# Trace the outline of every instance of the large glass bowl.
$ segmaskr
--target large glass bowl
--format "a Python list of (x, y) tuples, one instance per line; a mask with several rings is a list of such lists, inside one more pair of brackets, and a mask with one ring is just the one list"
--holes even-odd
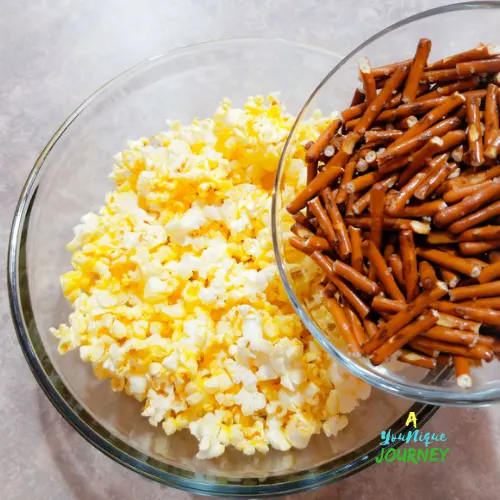
[(372, 397), (350, 416), (351, 425), (336, 439), (316, 436), (305, 451), (277, 452), (249, 457), (230, 449), (220, 459), (205, 461), (196, 460), (197, 443), (187, 431), (168, 438), (160, 428), (154, 428), (140, 415), (141, 405), (131, 397), (111, 391), (109, 381), (96, 380), (89, 365), (81, 362), (76, 352), (63, 356), (57, 354), (57, 343), (48, 328), (66, 321), (71, 308), (62, 295), (58, 277), (70, 268), (70, 255), (64, 246), (72, 237), (72, 229), (84, 213), (97, 210), (103, 203), (105, 194), (113, 186), (107, 176), (112, 171), (113, 154), (124, 148), (126, 140), (150, 135), (165, 128), (165, 117), (188, 123), (195, 117), (210, 117), (223, 96), (228, 96), (237, 105), (242, 106), (247, 96), (279, 91), (290, 112), (296, 113), (328, 69), (339, 61), (331, 52), (283, 41), (262, 39), (215, 42), (183, 49), (154, 58), (128, 71), (105, 86), (84, 103), (59, 129), (41, 154), (23, 190), (13, 224), (9, 254), (9, 287), (13, 318), (20, 342), (34, 375), (53, 404), (83, 437), (116, 461), (152, 479), (192, 492), (222, 496), (256, 496), (285, 494), (320, 486), (358, 471), (370, 464), (379, 452), (380, 432), (388, 428), (398, 431), (403, 428), (409, 408), (418, 413), (419, 423), (424, 423), (435, 411), (434, 407), (416, 404), (375, 391)]
[(290, 224), (286, 222), (282, 200), (283, 190), (287, 183), (288, 166), (293, 150), (292, 144), (297, 124), (309, 118), (314, 110), (318, 108), (325, 112), (340, 111), (348, 107), (355, 87), (359, 85), (357, 62), (366, 55), (373, 67), (412, 58), (419, 38), (426, 37), (432, 39), (431, 61), (477, 46), (481, 42), (500, 42), (498, 27), (500, 23), (500, 2), (474, 2), (436, 8), (414, 16), (393, 25), (366, 41), (347, 56), (327, 75), (307, 101), (300, 113), (283, 151), (276, 179), (273, 212), (273, 228), (274, 246), (280, 274), (290, 299), (305, 325), (324, 348), (349, 370), (372, 385), (396, 395), (423, 402), (446, 405), (484, 405), (500, 401), (500, 362), (494, 361), (475, 371), (473, 388), (465, 390), (458, 387), (448, 368), (439, 368), (431, 372), (420, 368), (393, 369), (383, 365), (375, 368), (367, 359), (352, 359), (327, 331), (322, 330), (310, 307), (310, 297), (301, 294), (299, 289), (304, 289), (300, 285), (301, 276), (290, 272), (290, 248), (285, 234), (289, 234)]

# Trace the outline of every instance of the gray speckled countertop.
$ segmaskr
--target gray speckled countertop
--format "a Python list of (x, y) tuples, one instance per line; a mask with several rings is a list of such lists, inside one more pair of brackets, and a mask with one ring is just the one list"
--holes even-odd
[[(271, 0), (182, 0), (156, 1), (112, 0), (76, 2), (71, 0), (2, 0), (0, 16), (0, 203), (0, 255), (5, 258), (10, 224), (19, 192), (38, 154), (58, 126), (81, 101), (102, 84), (131, 65), (154, 54), (185, 45), (217, 38), (271, 36), (301, 41), (329, 48), (342, 55), (385, 26), (413, 13), (448, 2), (439, 0), (381, 0), (377, 2), (366, 0)], [(3, 332), (0, 354), (0, 497), (5, 500), (22, 499), (81, 500), (186, 499), (194, 496), (164, 487), (126, 470), (97, 451), (76, 434), (45, 398), (24, 361), (11, 324), (6, 288), (0, 288), (0, 315)], [(499, 406), (488, 409), (441, 409), (426, 428), (431, 431), (447, 432), (451, 451), (445, 464), (390, 464), (372, 467), (349, 479), (314, 492), (292, 497), (321, 499), (428, 498), (433, 500), (482, 498), (497, 499), (500, 482), (500, 410)], [(1, 263), (0, 278), (5, 284), (5, 264)], [(64, 460), (59, 459), (58, 449), (65, 449)]]

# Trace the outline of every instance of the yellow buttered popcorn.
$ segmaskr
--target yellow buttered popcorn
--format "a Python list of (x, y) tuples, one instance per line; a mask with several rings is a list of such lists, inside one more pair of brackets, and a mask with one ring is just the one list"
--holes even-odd
[[(72, 253), (73, 270), (61, 276), (62, 291), (74, 307), (67, 324), (53, 330), (62, 353), (79, 348), (81, 359), (92, 363), (97, 377), (110, 378), (113, 390), (123, 390), (145, 404), (141, 413), (168, 435), (187, 428), (199, 441), (198, 459), (220, 456), (230, 444), (246, 454), (306, 447), (312, 435), (322, 432), (334, 436), (349, 423), (346, 415), (369, 396), (369, 387), (336, 364), (317, 344), (301, 324), (282, 288), (273, 254), (270, 223), (271, 195), (278, 160), (294, 119), (286, 114), (275, 96), (259, 97), (250, 97), (242, 110), (233, 108), (225, 98), (211, 119), (196, 120), (188, 127), (171, 121), (169, 131), (128, 143), (128, 148), (115, 156), (115, 167), (111, 176), (117, 185), (98, 214), (85, 214), (68, 248)], [(330, 119), (318, 113), (299, 127), (284, 197), (292, 199), (305, 183), (304, 143), (318, 136)], [(300, 264), (302, 272), (317, 274), (315, 266)]]

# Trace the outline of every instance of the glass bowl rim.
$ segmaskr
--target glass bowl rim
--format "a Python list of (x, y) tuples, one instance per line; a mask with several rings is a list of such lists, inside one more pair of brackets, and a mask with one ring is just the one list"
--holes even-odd
[[(80, 405), (59, 379), (57, 388), (53, 378), (57, 373), (44, 353), (43, 345), (35, 346), (31, 335), (38, 335), (29, 297), (29, 289), (26, 276), (26, 250), (25, 243), (29, 222), (29, 214), (36, 195), (37, 186), (43, 172), (44, 163), (56, 143), (75, 120), (102, 94), (111, 89), (116, 82), (141, 70), (156, 60), (172, 58), (193, 52), (220, 46), (265, 42), (301, 48), (330, 55), (336, 54), (326, 49), (282, 39), (262, 38), (230, 38), (199, 43), (171, 50), (145, 60), (129, 68), (103, 85), (82, 103), (58, 128), (37, 159), (21, 192), (13, 219), (9, 241), (7, 268), (7, 281), (11, 314), (17, 337), (26, 360), (35, 378), (48, 399), (68, 423), (87, 441), (114, 461), (148, 478), (169, 486), (193, 493), (204, 495), (215, 495), (227, 497), (255, 497), (284, 495), (314, 489), (358, 472), (373, 463), (382, 448), (377, 437), (362, 446), (363, 453), (358, 456), (359, 449), (305, 471), (270, 476), (266, 478), (240, 478), (241, 484), (225, 484), (216, 481), (227, 480), (225, 476), (203, 475), (178, 467), (163, 463), (164, 471), (153, 465), (160, 462), (151, 457), (144, 461), (131, 454), (144, 455), (105, 429)], [(415, 411), (422, 424), (428, 421), (439, 407), (415, 403), (408, 411)], [(405, 424), (405, 417), (401, 416), (391, 427), (401, 429)], [(356, 456), (336, 468), (334, 463), (355, 453)], [(21, 282), (28, 290), (21, 292)]]
[(280, 188), (280, 181), (285, 169), (285, 158), (297, 125), (302, 119), (312, 101), (334, 74), (362, 50), (366, 46), (397, 29), (419, 20), (450, 12), (477, 10), (500, 9), (500, 1), (479, 1), (451, 4), (429, 9), (406, 18), (391, 25), (380, 31), (359, 45), (342, 59), (324, 78), (310, 96), (299, 113), (285, 143), (280, 159), (276, 175), (273, 193), (271, 217), (273, 246), (279, 273), (287, 294), (302, 322), (324, 349), (328, 352), (341, 364), (352, 373), (373, 386), (394, 395), (408, 399), (425, 403), (449, 406), (485, 406), (500, 402), (500, 389), (495, 389), (476, 394), (454, 393), (441, 389), (437, 386), (418, 387), (419, 384), (400, 382), (388, 382), (383, 376), (369, 371), (352, 361), (352, 359), (334, 347), (325, 337), (321, 331), (311, 319), (297, 297), (288, 279), (285, 269), (285, 265), (280, 254), (280, 246), (278, 230), (278, 195)]

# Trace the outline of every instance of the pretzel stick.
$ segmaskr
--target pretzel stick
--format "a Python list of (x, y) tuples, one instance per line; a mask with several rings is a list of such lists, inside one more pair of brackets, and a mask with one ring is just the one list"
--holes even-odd
[(439, 318), (437, 324), (439, 326), (461, 330), (470, 331), (478, 333), (481, 326), (481, 323), (451, 315), (443, 312), (439, 312)]
[(500, 240), (500, 226), (493, 225), (491, 226), (486, 226), (477, 228), (473, 228), (465, 231), (458, 237), (459, 241), (477, 241), (496, 240)]
[[(379, 114), (376, 118), (376, 123), (393, 122), (414, 115), (421, 115), (433, 109), (437, 106), (445, 102), (448, 96), (443, 96), (412, 103), (404, 104), (396, 108), (386, 109)], [(359, 123), (360, 119), (359, 117), (354, 117), (346, 120), (345, 127), (349, 130), (353, 129)], [(344, 115), (347, 116), (355, 115), (359, 110), (357, 109)]]
[(440, 151), (444, 143), (442, 138), (435, 136), (430, 139), (424, 146), (414, 153), (412, 155), (409, 163), (406, 169), (401, 173), (398, 185), (403, 186), (408, 183), (409, 180), (422, 170), (428, 160), (439, 151)]
[(318, 197), (308, 202), (308, 207), (317, 220), (327, 239), (331, 247), (335, 247), (337, 241), (337, 237), (334, 228), (330, 219), (326, 211), (323, 207)]
[(420, 248), (416, 250), (418, 256), (445, 268), (453, 270), (474, 278), (478, 277), (482, 269), (479, 265), (461, 257), (452, 255), (436, 249), (430, 249)]
[(476, 210), (480, 208), (487, 203), (495, 201), (500, 197), (500, 178), (499, 181), (492, 180), (490, 185), (485, 188), (481, 191), (473, 195), (468, 196), (458, 203), (438, 212), (434, 218), (434, 224), (439, 227), (443, 227), (449, 225)]
[(353, 119), (361, 117), (367, 108), (367, 104), (364, 102), (356, 105), (352, 105), (341, 113), (341, 117), (343, 121), (343, 122), (347, 122)]
[(411, 351), (406, 349), (402, 349), (400, 354), (398, 358), (398, 361), (418, 367), (433, 370), (437, 365), (437, 360), (434, 358), (426, 356), (422, 354)]
[(384, 153), (393, 149), (397, 146), (403, 144), (412, 138), (423, 132), (441, 120), (450, 113), (457, 107), (465, 102), (465, 97), (460, 94), (456, 93), (445, 98), (444, 102), (431, 110), (412, 127), (403, 133), (403, 135), (397, 139), (389, 147)]
[(342, 123), (342, 119), (333, 119), (330, 123), (311, 146), (307, 151), (306, 156), (306, 161), (314, 163), (317, 163), (319, 157), (323, 151), (328, 145), (338, 131)]
[(367, 241), (363, 248), (366, 249), (366, 254), (372, 268), (375, 269), (377, 275), (384, 289), (393, 299), (404, 302), (405, 298), (396, 283), (393, 276), (382, 255), (372, 241)]
[(460, 276), (454, 272), (448, 269), (442, 268), (440, 270), (442, 279), (443, 279), (449, 288), (454, 288), (459, 284), (460, 280)]
[(395, 145), (396, 141), (400, 140), (407, 131), (397, 139), (390, 145), (390, 150), (387, 149), (378, 157), (379, 165), (384, 163), (386, 161), (408, 154), (422, 146), (426, 142), (435, 136), (441, 136), (459, 126), (461, 122), (459, 118), (454, 116), (444, 120), (422, 132), (406, 140), (401, 144)]
[(377, 334), (378, 330), (378, 329), (375, 323), (365, 318), (363, 321), (363, 324), (366, 335), (367, 333), (368, 339), (374, 338), (373, 337)]
[(495, 44), (489, 44), (487, 45), (481, 45), (476, 48), (450, 56), (432, 63), (427, 66), (430, 70), (453, 68), (459, 63), (483, 59), (487, 59), (489, 56), (493, 57), (496, 55), (500, 54), (500, 47)]
[(418, 278), (417, 261), (415, 244), (412, 230), (404, 230), (399, 233), (399, 240), (401, 256), (403, 267), (405, 285), (407, 302), (411, 302), (418, 296), (419, 292)]
[(307, 217), (301, 212), (297, 212), (297, 213), (293, 215), (293, 219), (300, 225), (312, 232), (316, 231), (315, 230), (314, 226), (311, 225)]
[(402, 66), (397, 68), (388, 80), (380, 92), (371, 103), (364, 113), (360, 120), (353, 129), (354, 133), (364, 134), (380, 113), (386, 103), (392, 97), (392, 92), (398, 88), (407, 76), (408, 70), (408, 66)]
[(433, 245), (444, 245), (458, 243), (458, 237), (450, 233), (446, 232), (442, 232), (432, 231), (427, 236), (427, 243)]
[(361, 350), (358, 342), (350, 326), (343, 308), (339, 304), (336, 298), (329, 298), (327, 302), (329, 309), (342, 336), (350, 353), (355, 357), (361, 357)]
[(307, 255), (311, 255), (316, 249), (306, 244), (306, 241), (301, 238), (294, 236), (293, 236), (288, 239), (290, 245), (294, 248), (302, 252)]
[(478, 184), (469, 185), (450, 190), (444, 193), (443, 198), (446, 203), (452, 204), (456, 203), (460, 201), (466, 197), (474, 194), (482, 190), (489, 185), (490, 181), (488, 180)]
[(371, 295), (376, 295), (380, 290), (379, 286), (374, 282), (352, 267), (338, 260), (333, 262), (332, 267), (333, 272), (346, 280), (359, 290)]
[(438, 151), (439, 152), (443, 152), (453, 148), (458, 145), (462, 144), (465, 140), (467, 136), (465, 131), (461, 130), (453, 130), (442, 136), (443, 143)]
[(430, 310), (421, 317), (400, 330), (385, 343), (380, 347), (374, 351), (370, 359), (373, 366), (378, 366), (398, 350), (431, 327), (437, 322), (437, 314)]
[(442, 182), (452, 173), (458, 168), (456, 163), (447, 163), (446, 160), (447, 154), (444, 155), (445, 158), (442, 163), (440, 168), (431, 175), (428, 176), (424, 182), (415, 193), (415, 197), (421, 200), (425, 200), (434, 193)]
[(352, 107), (362, 103), (365, 101), (365, 94), (361, 89), (357, 88), (356, 88), (352, 99), (350, 105), (350, 107)]
[(492, 59), (471, 61), (459, 63), (456, 66), (456, 70), (459, 78), (469, 77), (475, 74), (495, 73), (500, 71), (500, 59), (496, 58), (497, 59)]
[(286, 208), (289, 213), (294, 214), (298, 212), (304, 208), (309, 200), (313, 198), (317, 193), (335, 181), (339, 177), (343, 174), (343, 169), (338, 167), (331, 167), (326, 169), (317, 175), (313, 180)]
[(389, 64), (375, 68), (372, 68), (372, 74), (376, 80), (377, 79), (386, 78), (394, 73), (399, 67), (404, 66), (408, 66), (412, 63), (412, 59), (410, 59), (403, 61)]
[(480, 81), (479, 77), (475, 76), (469, 79), (458, 81), (450, 84), (439, 87), (432, 91), (428, 93), (422, 95), (417, 98), (415, 102), (420, 102), (427, 99), (431, 99), (450, 95), (456, 92), (460, 93), (464, 91), (476, 89), (479, 85)]
[(487, 88), (487, 93), (485, 102), (484, 125), (485, 129), (484, 138), (484, 142), (485, 156), (489, 158), (495, 159), (497, 155), (497, 149), (491, 147), (495, 138), (500, 134), (499, 123), (498, 105), (497, 100), (498, 87), (490, 82)]
[(365, 134), (365, 138), (366, 142), (371, 144), (372, 147), (376, 145), (385, 144), (392, 141), (401, 136), (403, 132), (399, 130), (368, 130)]
[(347, 259), (351, 252), (351, 244), (347, 230), (336, 203), (335, 203), (333, 194), (330, 188), (326, 188), (321, 191), (321, 196), (325, 205), (328, 214), (332, 222), (333, 227), (338, 240), (338, 253), (343, 260)]
[(392, 317), (388, 322), (383, 324), (379, 329), (378, 335), (369, 341), (363, 346), (363, 350), (366, 355), (370, 354), (382, 345), (390, 338), (412, 321), (433, 303), (446, 295), (448, 291), (446, 286), (443, 282), (438, 282), (436, 288), (422, 292), (419, 296), (404, 309)]
[[(451, 355), (446, 353), (442, 353), (444, 354), (439, 354), (436, 359), (437, 361), (437, 366), (450, 367), (453, 363), (453, 359)], [(419, 345), (417, 340), (417, 345)], [(422, 346), (421, 348), (426, 348)]]
[(397, 175), (393, 175), (372, 185), (372, 188), (363, 195), (354, 203), (353, 207), (354, 213), (358, 215), (362, 213), (370, 204), (371, 193), (374, 188), (378, 186), (385, 191), (395, 185), (397, 179)]
[(400, 120), (395, 123), (396, 128), (400, 130), (406, 130), (413, 126), (418, 122), (418, 118), (413, 115), (411, 115), (407, 117)]
[(371, 305), (374, 310), (378, 312), (383, 312), (393, 314), (399, 312), (405, 308), (407, 304), (404, 302), (388, 299), (379, 295), (374, 297)]
[(467, 134), (472, 166), (477, 167), (484, 163), (483, 146), (481, 127), (481, 121), (479, 113), (480, 99), (476, 97), (466, 97), (466, 112), (468, 127), (468, 132)]
[(356, 313), (351, 306), (348, 304), (344, 307), (347, 319), (351, 327), (351, 329), (357, 341), (357, 344), (361, 346), (364, 343), (369, 339), (359, 318)]
[(435, 287), (438, 280), (435, 272), (433, 267), (426, 261), (422, 260), (419, 264), (419, 270), (420, 282), (424, 290), (431, 290)]
[(339, 204), (345, 202), (348, 194), (345, 185), (353, 179), (354, 174), (358, 160), (358, 156), (354, 156), (347, 164), (345, 168), (343, 173), (335, 200)]
[(394, 277), (399, 285), (404, 286), (404, 276), (403, 265), (400, 256), (397, 254), (391, 254), (387, 260), (390, 268)]
[(497, 300), (495, 299), (480, 299), (473, 302), (466, 302), (457, 304), (442, 301), (433, 303), (431, 306), (439, 311), (459, 316), (485, 324), (499, 326), (500, 324), (500, 311), (492, 309), (487, 306), (483, 306), (486, 300)]
[(467, 331), (439, 326), (434, 326), (426, 331), (421, 333), (422, 337), (435, 340), (446, 342), (453, 344), (464, 345), (472, 348), (477, 343), (479, 335), (477, 332)]
[(500, 201), (498, 201), (480, 210), (460, 219), (452, 224), (448, 227), (448, 231), (449, 231), (455, 234), (458, 234), (465, 231), (465, 230), (478, 225), (487, 220), (500, 214)]
[[(428, 234), (430, 231), (430, 226), (428, 223), (415, 220), (400, 218), (384, 217), (383, 224), (384, 230), (399, 230), (410, 229), (416, 233), (421, 234)], [(369, 217), (345, 217), (344, 221), (349, 227), (350, 225), (364, 229), (371, 229), (372, 219)]]
[(495, 251), (491, 251), (488, 256), (488, 259), (491, 265), (495, 263), (500, 262), (500, 251), (493, 250)]
[(351, 243), (352, 252), (351, 253), (351, 267), (363, 275), (364, 270), (363, 269), (362, 239), (362, 234), (360, 229), (350, 226), (348, 229), (348, 235), (350, 239)]
[(404, 186), (399, 193), (392, 202), (390, 206), (387, 208), (387, 212), (391, 215), (396, 215), (405, 208), (406, 204), (408, 204), (411, 198), (419, 187), (422, 185), (426, 178), (428, 173), (426, 169), (422, 170), (424, 171), (419, 172), (412, 177)]
[(409, 154), (404, 156), (398, 157), (388, 161), (379, 167), (379, 172), (383, 174), (387, 174), (399, 171), (400, 170), (407, 165), (410, 158)]
[(370, 210), (372, 221), (372, 226), (370, 230), (370, 239), (379, 250), (381, 248), (383, 227), (385, 196), (385, 192), (386, 190), (384, 185), (380, 183), (376, 183), (370, 191)]
[(465, 242), (459, 243), (459, 247), (460, 251), (463, 255), (468, 256), (480, 254), (490, 251), (494, 249), (500, 248), (500, 240), (492, 240), (484, 242)]
[(411, 65), (410, 71), (403, 90), (402, 101), (405, 103), (411, 102), (415, 100), (419, 86), (420, 78), (427, 63), (427, 61), (431, 48), (431, 40), (422, 37), (419, 41), (415, 55)]
[(485, 345), (478, 344), (473, 347), (451, 344), (448, 343), (426, 338), (418, 337), (417, 339), (419, 344), (425, 347), (433, 348), (442, 352), (463, 356), (468, 358), (484, 360), (488, 362), (493, 361), (493, 351), (484, 346)]
[(456, 189), (467, 186), (470, 186), (481, 183), (494, 178), (500, 175), (500, 164), (488, 170), (477, 173), (470, 173), (474, 170), (467, 171), (462, 174), (458, 178), (447, 181), (446, 185), (446, 189)]
[(469, 299), (473, 299), (496, 296), (500, 295), (500, 281), (492, 281), (487, 283), (483, 284), (460, 287), (450, 290), (450, 298), (452, 302), (458, 302), (463, 301)]
[(332, 260), (328, 257), (316, 251), (310, 256), (319, 266), (330, 280), (336, 287), (340, 293), (355, 309), (363, 319), (370, 311), (368, 307), (346, 283), (333, 272), (332, 267)]
[(472, 387), (472, 378), (470, 374), (469, 360), (465, 357), (456, 355), (452, 357), (455, 370), (457, 385), (461, 388), (467, 389)]
[(471, 301), (466, 301), (459, 304), (461, 306), (473, 307), (477, 308), (488, 309), (496, 309), (500, 310), (500, 297), (495, 297), (493, 298), (487, 298), (479, 299)]
[(363, 84), (364, 91), (366, 98), (366, 103), (369, 104), (376, 98), (377, 94), (375, 80), (371, 72), (371, 67), (368, 58), (364, 57), (358, 64), (359, 69), (360, 77)]
[(291, 231), (293, 233), (297, 236), (304, 241), (304, 245), (308, 248), (316, 250), (326, 250), (330, 249), (330, 245), (326, 239), (315, 235), (312, 232), (296, 223), (292, 226)]
[(455, 148), (453, 150), (451, 154), (452, 159), (456, 162), (458, 163), (462, 162), (463, 156), (464, 147), (462, 143)]
[(345, 186), (348, 193), (352, 193), (364, 190), (383, 178), (385, 174), (377, 171), (374, 171), (367, 174), (358, 177), (349, 182)]
[(359, 193), (350, 193), (348, 196), (345, 206), (345, 215), (348, 216), (354, 216), (353, 205), (359, 197)]
[[(420, 78), (420, 82), (424, 83), (426, 82), (431, 83), (452, 82), (458, 80), (460, 76), (456, 68), (450, 68), (448, 69), (444, 69), (428, 71), (423, 72)], [(463, 75), (462, 77), (464, 78), (472, 75)]]
[(420, 205), (412, 206), (405, 206), (397, 215), (401, 217), (414, 218), (427, 217), (431, 217), (448, 206), (443, 200), (437, 199)]

